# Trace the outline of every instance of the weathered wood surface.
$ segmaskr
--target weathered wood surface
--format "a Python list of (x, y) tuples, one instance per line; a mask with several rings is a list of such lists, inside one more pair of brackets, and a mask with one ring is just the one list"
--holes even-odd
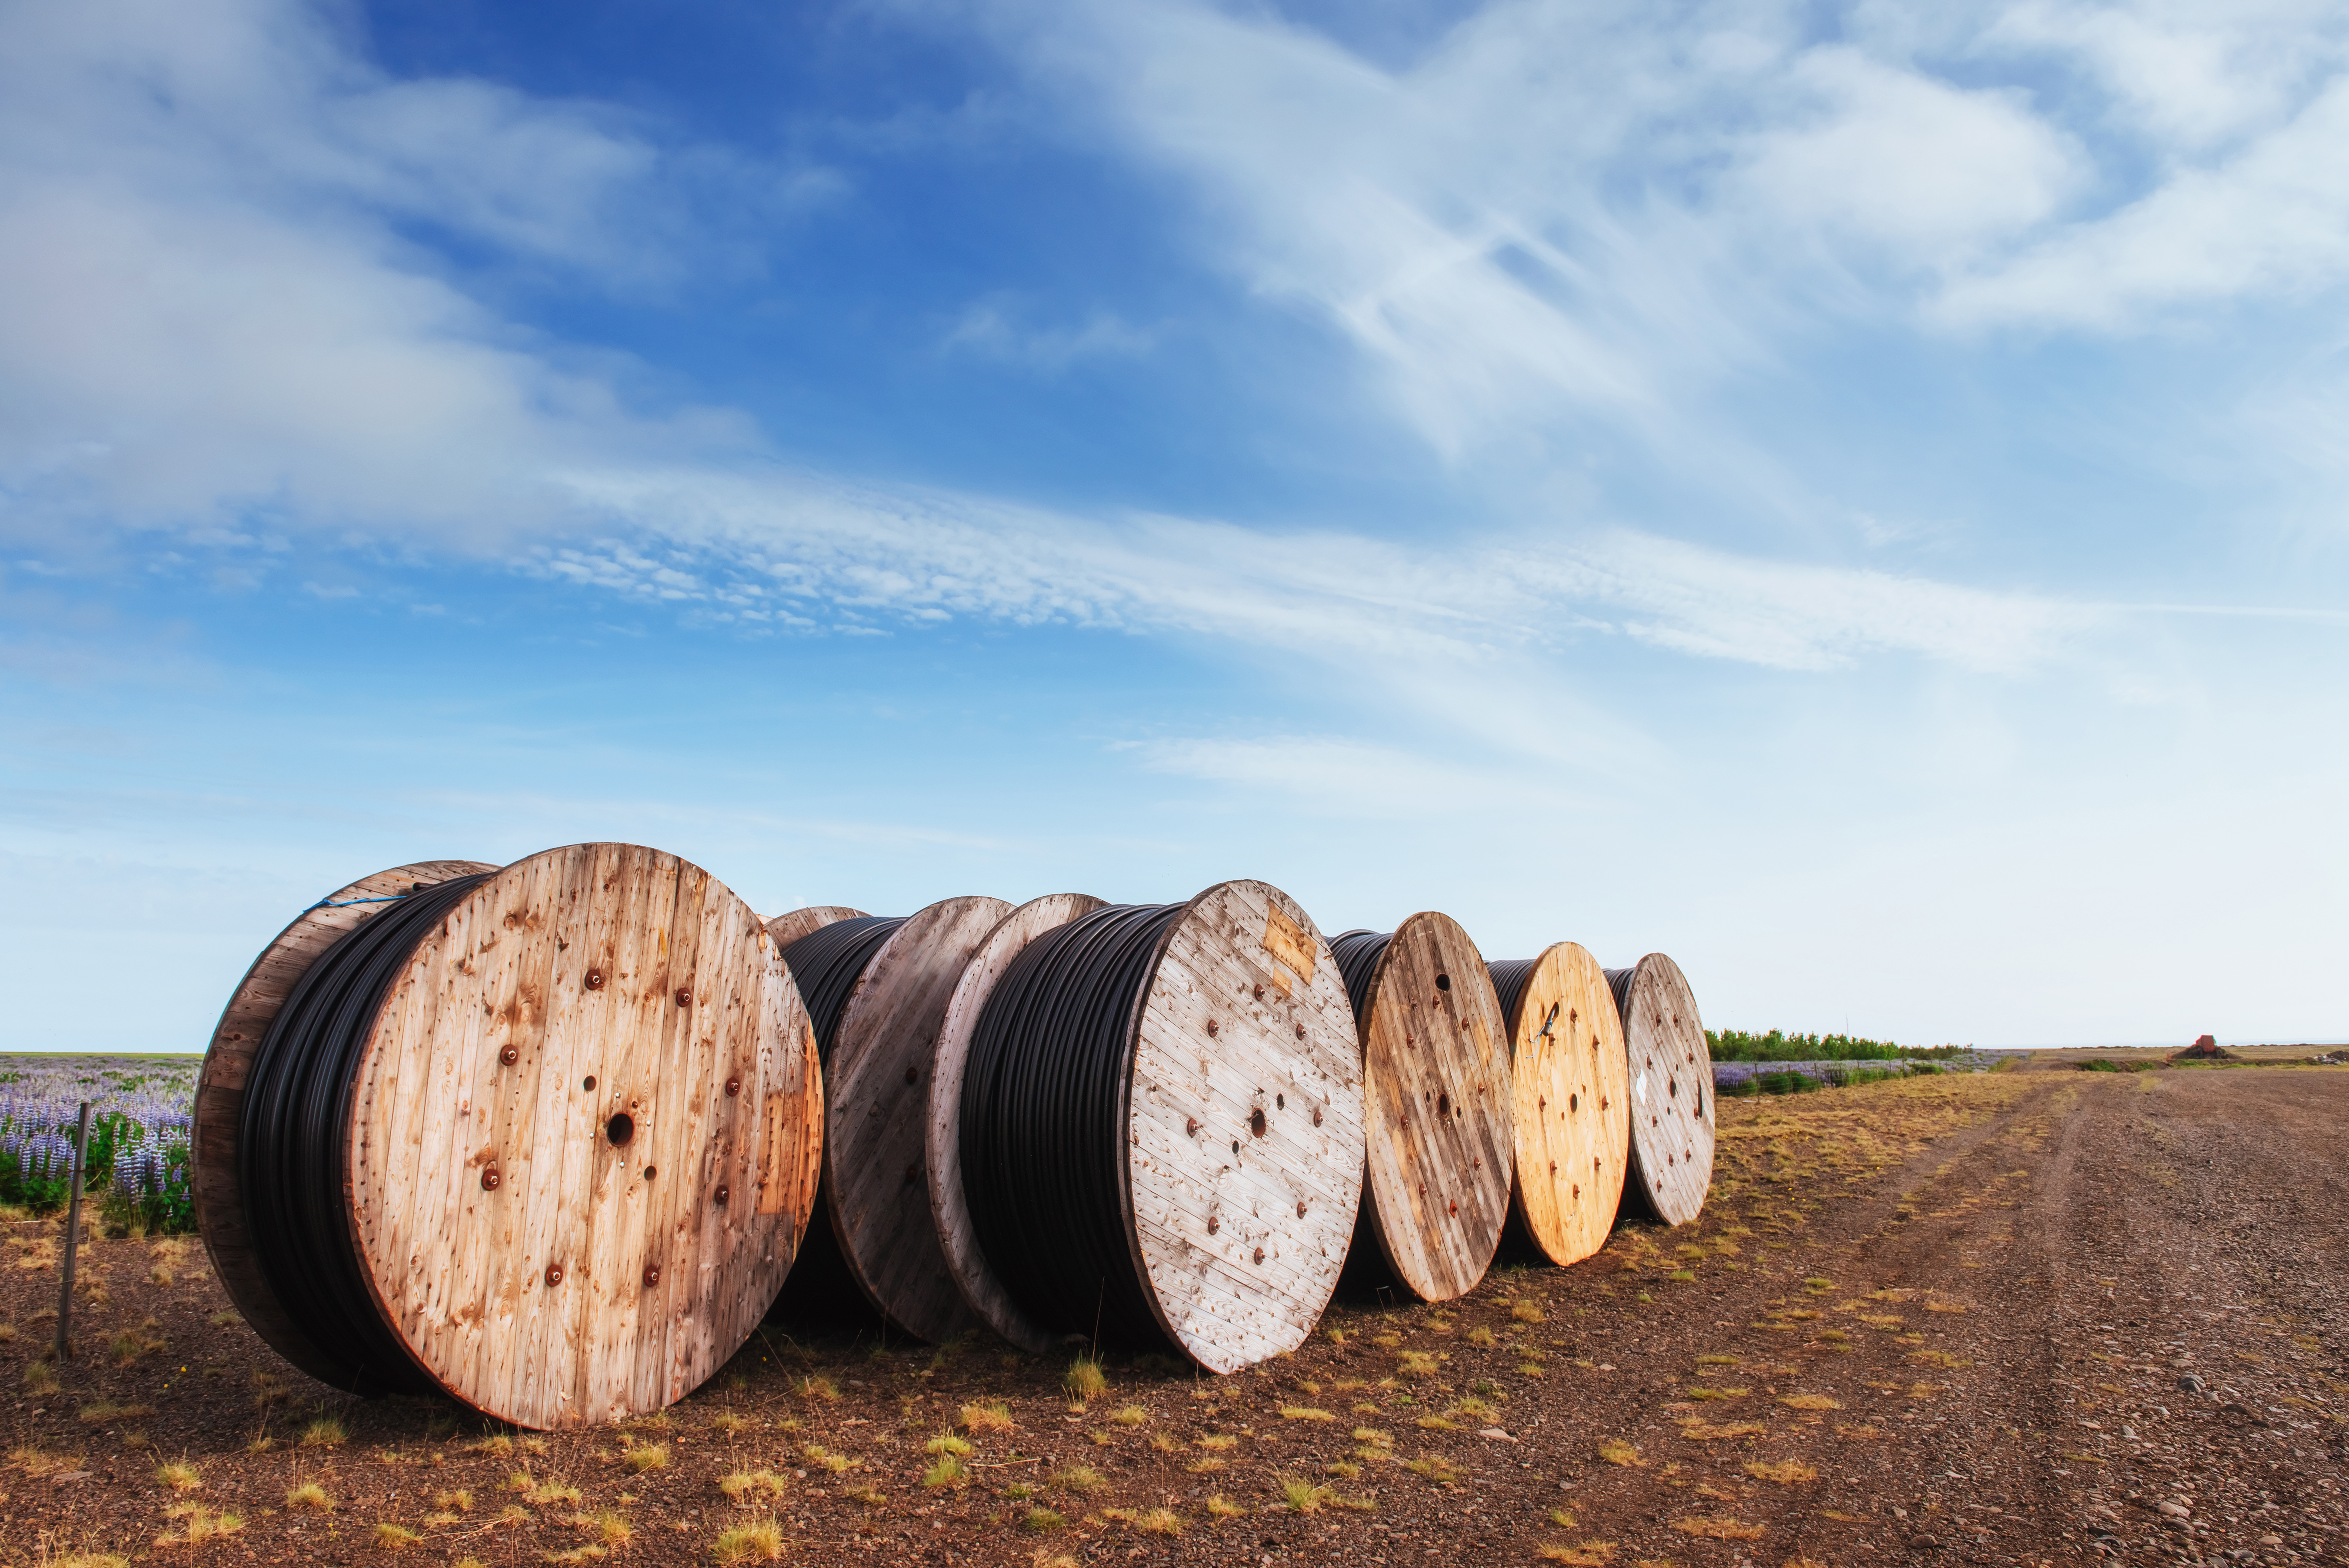
[(1379, 959), (1359, 1032), (1363, 1064), (1367, 1158), (1363, 1219), (1394, 1277), (1424, 1301), (1447, 1301), (1474, 1288), (1489, 1267), (1508, 1219), (1514, 1157), (1513, 1082), (1506, 1027), (1494, 987), (1474, 942), (1450, 916), (1424, 911), (1402, 921)]
[(843, 919), (867, 918), (866, 912), (848, 907), (803, 907), (769, 919), (764, 924), (770, 938), (779, 950), (817, 929)]
[(1574, 942), (1560, 942), (1541, 952), (1506, 1025), (1511, 1044), (1516, 1176), (1511, 1201), (1516, 1221), (1546, 1257), (1563, 1267), (1592, 1255), (1603, 1246), (1611, 1230), (1624, 1186), (1630, 1127), (1629, 1072), (1619, 1017), (1604, 971), (1588, 951)]
[(336, 890), (300, 914), (264, 948), (234, 990), (212, 1033), (197, 1083), (192, 1108), (191, 1187), (198, 1230), (223, 1289), (243, 1317), (272, 1348), (303, 1371), (329, 1381), (342, 1375), (340, 1363), (319, 1353), (307, 1331), (288, 1316), (252, 1251), (238, 1171), (239, 1128), (253, 1057), (293, 988), (318, 956), (352, 929), (388, 906), (379, 901), (406, 894), (416, 887), (497, 870), (487, 863), (447, 860), (414, 863), (381, 871)]
[(1010, 911), (989, 930), (970, 954), (946, 1004), (938, 1032), (926, 1106), (926, 1158), (932, 1222), (944, 1264), (967, 1309), (1007, 1341), (1038, 1354), (1050, 1348), (1051, 1337), (1019, 1308), (978, 1244), (961, 1173), (960, 1116), (970, 1042), (982, 1012), (1007, 968), (1040, 936), (1102, 907), (1106, 901), (1085, 894), (1057, 894), (1033, 899)]
[(908, 919), (868, 961), (840, 1016), (827, 1071), (826, 1180), (831, 1221), (845, 1263), (859, 1287), (889, 1322), (915, 1337), (943, 1344), (976, 1322), (951, 1274), (932, 1212), (928, 1156), (929, 1110), (940, 1036), (947, 1009), (976, 950), (1013, 908), (1003, 899), (966, 896), (932, 904)]
[(1631, 1129), (1626, 1189), (1667, 1224), (1679, 1225), (1696, 1219), (1709, 1190), (1716, 1141), (1711, 1054), (1692, 992), (1679, 967), (1667, 955), (1647, 954), (1630, 968), (1606, 971), (1623, 1028), (1630, 1081)]
[(510, 867), (471, 894), (419, 947), (380, 1011), (359, 1066), (347, 1149), (351, 1225), (382, 1312), (423, 1369), (455, 1397), (492, 1417), (542, 1429), (600, 1422), (660, 1408), (698, 1386), (749, 1337), (789, 1268), (814, 1203), (822, 1141), (822, 1091), (813, 1038), (780, 951), (750, 909), (707, 872), (657, 850), (594, 843), (546, 852)]
[(1325, 940), (1303, 909), (1278, 889), (1257, 881), (1229, 881), (1200, 893), (1169, 930), (1135, 1020), (1127, 1116), (1126, 1203), (1135, 1262), (1162, 1327), (1203, 1367), (1227, 1373), (1293, 1349), (1309, 1334), (1335, 1288), (1361, 1199), (1363, 1144), (1361, 1066), (1347, 994)]

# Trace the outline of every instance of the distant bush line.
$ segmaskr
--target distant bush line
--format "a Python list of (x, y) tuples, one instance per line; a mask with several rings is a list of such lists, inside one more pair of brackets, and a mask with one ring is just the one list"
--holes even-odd
[(1857, 1038), (1844, 1034), (1790, 1034), (1775, 1028), (1764, 1034), (1734, 1030), (1705, 1031), (1714, 1062), (1922, 1061), (1952, 1059), (1963, 1054), (1967, 1048), (1952, 1044), (1926, 1047), (1903, 1047), (1892, 1042)]

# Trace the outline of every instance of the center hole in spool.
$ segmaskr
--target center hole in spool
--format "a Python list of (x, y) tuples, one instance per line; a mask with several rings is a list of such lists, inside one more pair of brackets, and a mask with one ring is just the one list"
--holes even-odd
[(1448, 992), (1452, 986), (1447, 973), (1439, 972), (1435, 978), (1435, 983), (1438, 990), (1442, 992)]
[(605, 1135), (609, 1144), (616, 1147), (626, 1146), (632, 1139), (635, 1132), (634, 1118), (625, 1111), (615, 1115), (607, 1120), (605, 1129)]
[(1450, 1105), (1448, 1092), (1438, 1095), (1437, 1101), (1437, 1111), (1439, 1117), (1450, 1116)]
[(1252, 1135), (1258, 1137), (1264, 1137), (1267, 1130), (1267, 1116), (1259, 1106), (1250, 1112), (1249, 1126)]

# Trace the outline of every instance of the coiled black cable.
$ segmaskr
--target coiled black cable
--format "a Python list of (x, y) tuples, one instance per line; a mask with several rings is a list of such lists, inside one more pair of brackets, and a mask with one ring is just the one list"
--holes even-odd
[[(865, 916), (830, 923), (789, 944), (781, 954), (803, 1001), (816, 1040), (820, 1063), (828, 1070), (841, 1018), (867, 965), (907, 918)], [(882, 1319), (848, 1262), (839, 1241), (833, 1210), (833, 1187), (828, 1170), (820, 1177), (816, 1210), (771, 1312), (795, 1322), (841, 1329), (878, 1328)]]
[[(1514, 1030), (1516, 1011), (1526, 988), (1540, 961), (1535, 960), (1487, 961), (1486, 965), (1488, 975), (1495, 986), (1503, 1020)], [(1515, 1037), (1513, 1033), (1510, 1042), (1514, 1050)]]
[(858, 980), (877, 951), (906, 920), (906, 917), (861, 917), (828, 924), (790, 944), (781, 954), (798, 987), (816, 1037), (820, 1060), (828, 1066), (838, 1024)]
[(1168, 932), (1188, 905), (1107, 906), (1039, 937), (1008, 967), (982, 1011), (970, 1043), (961, 1108), (961, 1167), (977, 1239), (989, 1263), (1025, 1313), (1048, 1333), (1092, 1336), (1138, 1349), (1172, 1349), (1135, 1263), (1126, 1214), (1124, 1162), (1135, 1018)]
[(253, 1254), (286, 1314), (341, 1372), (329, 1382), (361, 1395), (434, 1392), (435, 1386), (382, 1317), (349, 1223), (347, 1191), (349, 1118), (361, 1056), (383, 1002), (424, 937), (489, 873), (421, 887), (366, 919), (322, 953), (295, 982), (253, 1058), (239, 1124), (238, 1177)]
[(1330, 949), (1347, 989), (1350, 1003), (1358, 1023), (1358, 1029), (1367, 1027), (1370, 1002), (1370, 988), (1380, 960), (1392, 938), (1393, 933), (1356, 929), (1344, 932), (1330, 940)]

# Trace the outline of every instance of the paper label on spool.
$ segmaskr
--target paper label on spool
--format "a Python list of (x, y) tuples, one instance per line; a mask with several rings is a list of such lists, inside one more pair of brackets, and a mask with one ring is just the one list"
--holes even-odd
[(1642, 1072), (1635, 1076), (1635, 1096), (1641, 1105), (1645, 1103), (1646, 1082), (1645, 1074)]
[(1272, 956), (1302, 980), (1310, 981), (1316, 962), (1314, 945), (1307, 940), (1302, 929), (1276, 906), (1269, 910), (1261, 945)]

